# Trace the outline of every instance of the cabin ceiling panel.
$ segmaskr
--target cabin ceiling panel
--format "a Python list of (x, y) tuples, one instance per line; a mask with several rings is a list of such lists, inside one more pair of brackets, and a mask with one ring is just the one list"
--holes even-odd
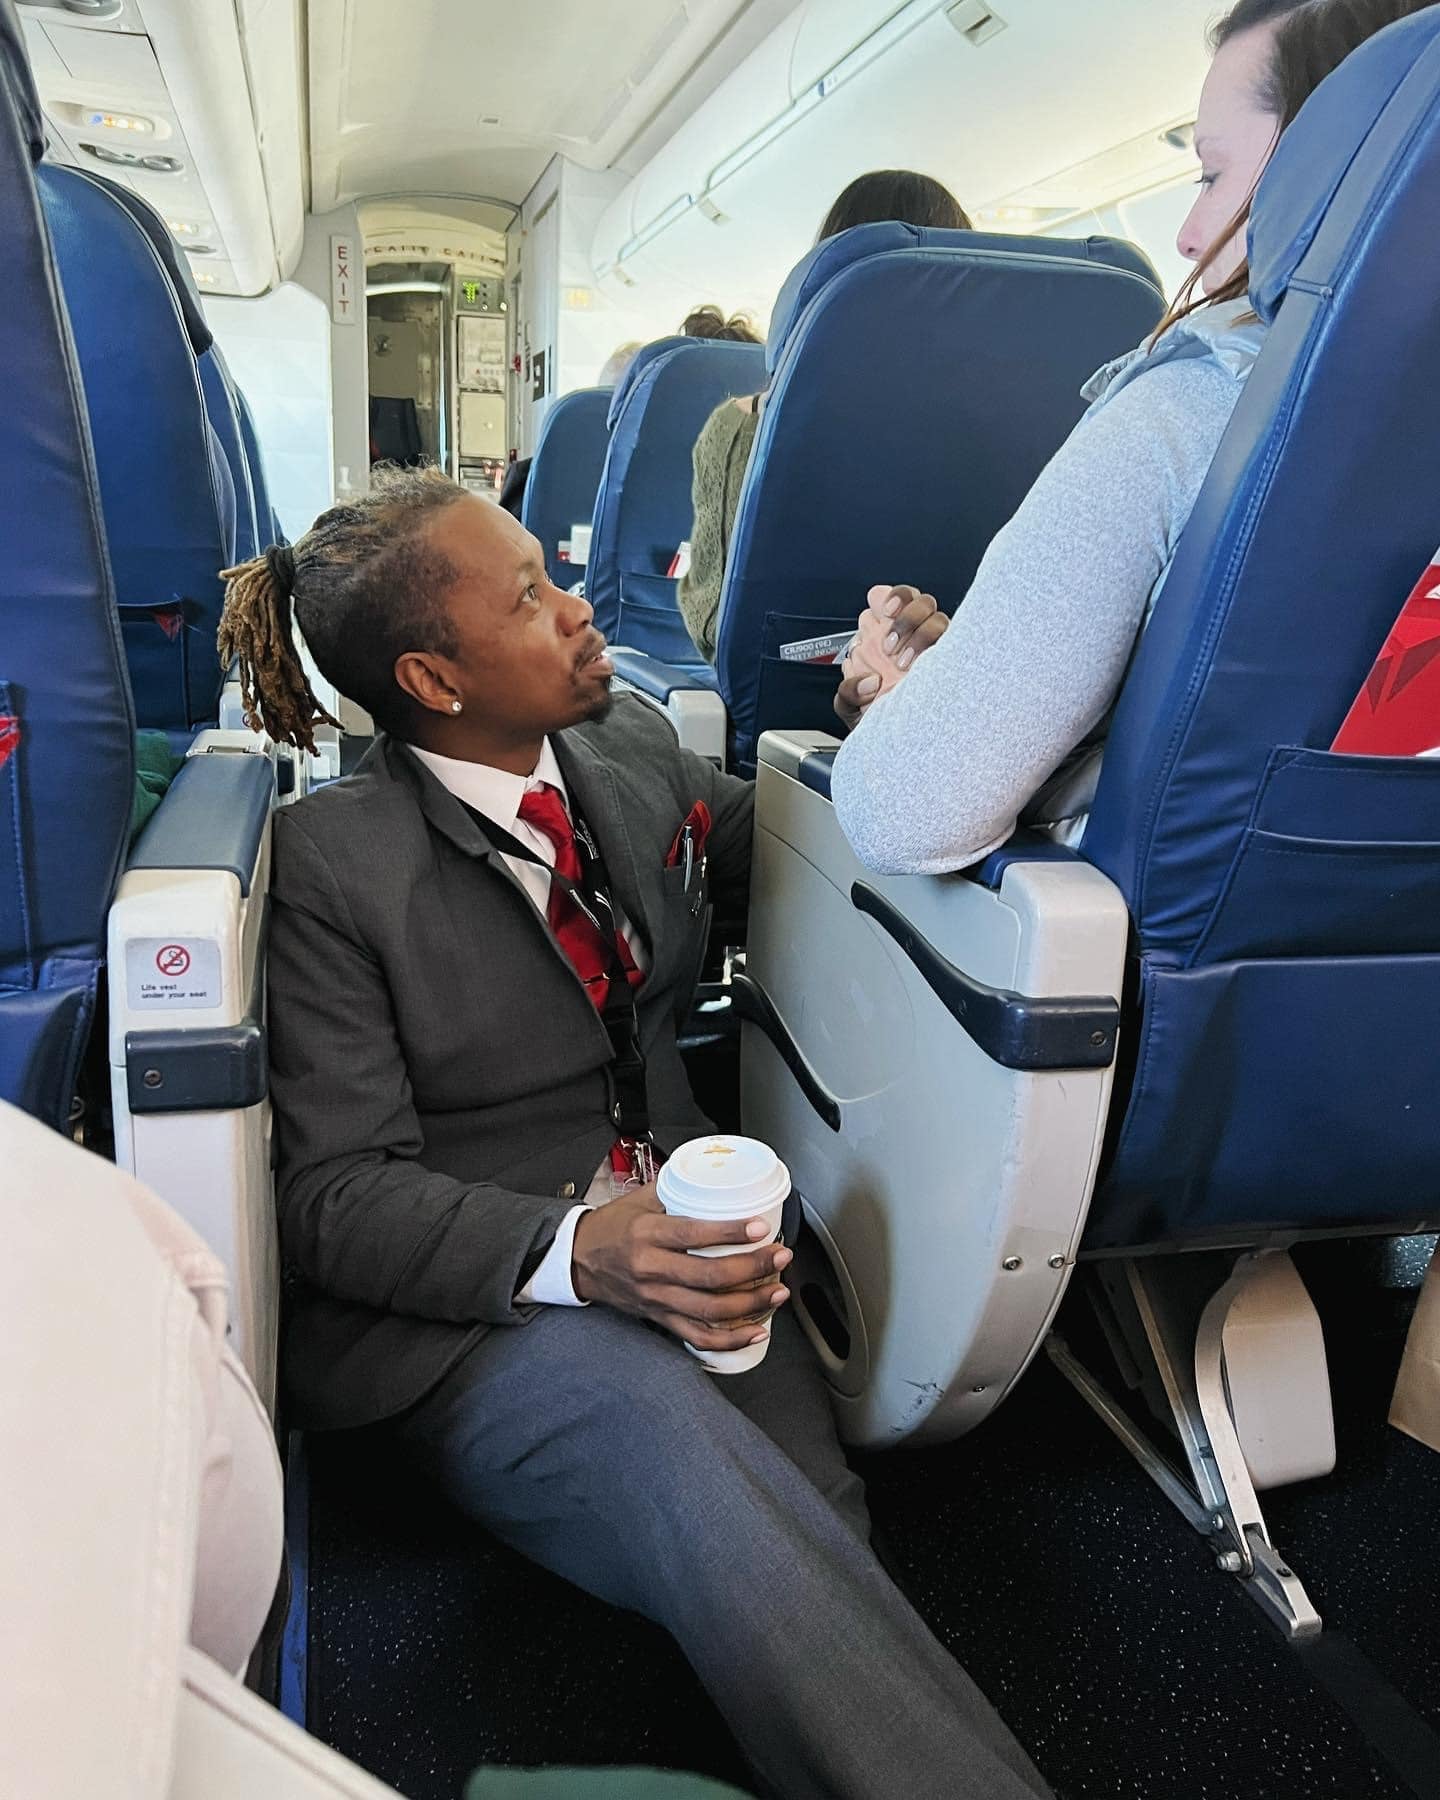
[(750, 0), (538, 0), (519, 6), (468, 0), (408, 0), (404, 6), (378, 6), (363, 0), (312, 0), (309, 9), (312, 186), (316, 211), (372, 194), (427, 191), (486, 194), (518, 204), (556, 152), (592, 169), (609, 167), (754, 2)]
[[(725, 302), (768, 313), (776, 288), (807, 246), (836, 191), (867, 168), (908, 165), (943, 179), (984, 226), (1038, 230), (1055, 213), (1074, 213), (1189, 176), (1195, 167), (1188, 148), (1163, 143), (1163, 131), (1191, 118), (1208, 63), (1204, 28), (1219, 8), (1213, 0), (997, 0), (1007, 27), (977, 47), (955, 29), (942, 0), (917, 0), (898, 8), (881, 0), (818, 0), (791, 35), (790, 90), (808, 80), (807, 105), (786, 109), (774, 99), (774, 71), (762, 54), (740, 68), (613, 203), (598, 227), (593, 262), (603, 282), (617, 260), (632, 284), (658, 280), (687, 302), (718, 292)], [(867, 18), (875, 27), (869, 39), (858, 35)], [(704, 201), (685, 210), (686, 195)]]

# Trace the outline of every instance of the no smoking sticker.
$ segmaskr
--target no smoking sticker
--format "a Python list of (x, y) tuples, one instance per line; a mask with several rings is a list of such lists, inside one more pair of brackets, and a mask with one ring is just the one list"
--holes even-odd
[(219, 947), (213, 939), (186, 940), (149, 938), (129, 940), (126, 950), (127, 1001), (131, 1009), (162, 1010), (198, 1009), (219, 1006), (223, 997)]

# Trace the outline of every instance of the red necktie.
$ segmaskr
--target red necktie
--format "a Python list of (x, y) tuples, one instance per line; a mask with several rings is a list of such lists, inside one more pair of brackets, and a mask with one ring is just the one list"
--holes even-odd
[[(603, 1011), (608, 994), (612, 959), (607, 956), (600, 933), (569, 891), (557, 881), (551, 884), (547, 912), (548, 922), (562, 950), (578, 974), (597, 1011)], [(556, 849), (555, 873), (578, 886), (582, 872), (573, 825), (560, 792), (550, 784), (525, 792), (517, 816), (545, 836)], [(633, 990), (643, 979), (621, 931), (615, 930), (615, 949)]]

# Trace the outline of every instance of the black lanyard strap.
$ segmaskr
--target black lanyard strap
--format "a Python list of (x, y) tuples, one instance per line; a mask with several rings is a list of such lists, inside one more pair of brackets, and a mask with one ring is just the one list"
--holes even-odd
[(467, 810), (501, 852), (540, 868), (571, 897), (598, 935), (608, 968), (607, 997), (599, 1016), (611, 1043), (612, 1059), (608, 1069), (611, 1119), (621, 1137), (649, 1141), (650, 1133), (645, 1060), (641, 1046), (638, 1014), (628, 972), (617, 947), (618, 927), (603, 858), (588, 826), (573, 808), (569, 808), (581, 873), (579, 884), (562, 875), (533, 850), (487, 816), (467, 804)]

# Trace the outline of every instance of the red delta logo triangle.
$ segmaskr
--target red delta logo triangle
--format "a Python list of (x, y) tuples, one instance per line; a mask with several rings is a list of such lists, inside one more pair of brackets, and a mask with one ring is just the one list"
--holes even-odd
[(18, 717), (0, 714), (0, 771), (4, 768), (18, 747), (20, 740), (20, 725)]
[(1440, 554), (1438, 550), (1403, 606), (1331, 748), (1338, 752), (1367, 755), (1416, 756), (1440, 748)]

